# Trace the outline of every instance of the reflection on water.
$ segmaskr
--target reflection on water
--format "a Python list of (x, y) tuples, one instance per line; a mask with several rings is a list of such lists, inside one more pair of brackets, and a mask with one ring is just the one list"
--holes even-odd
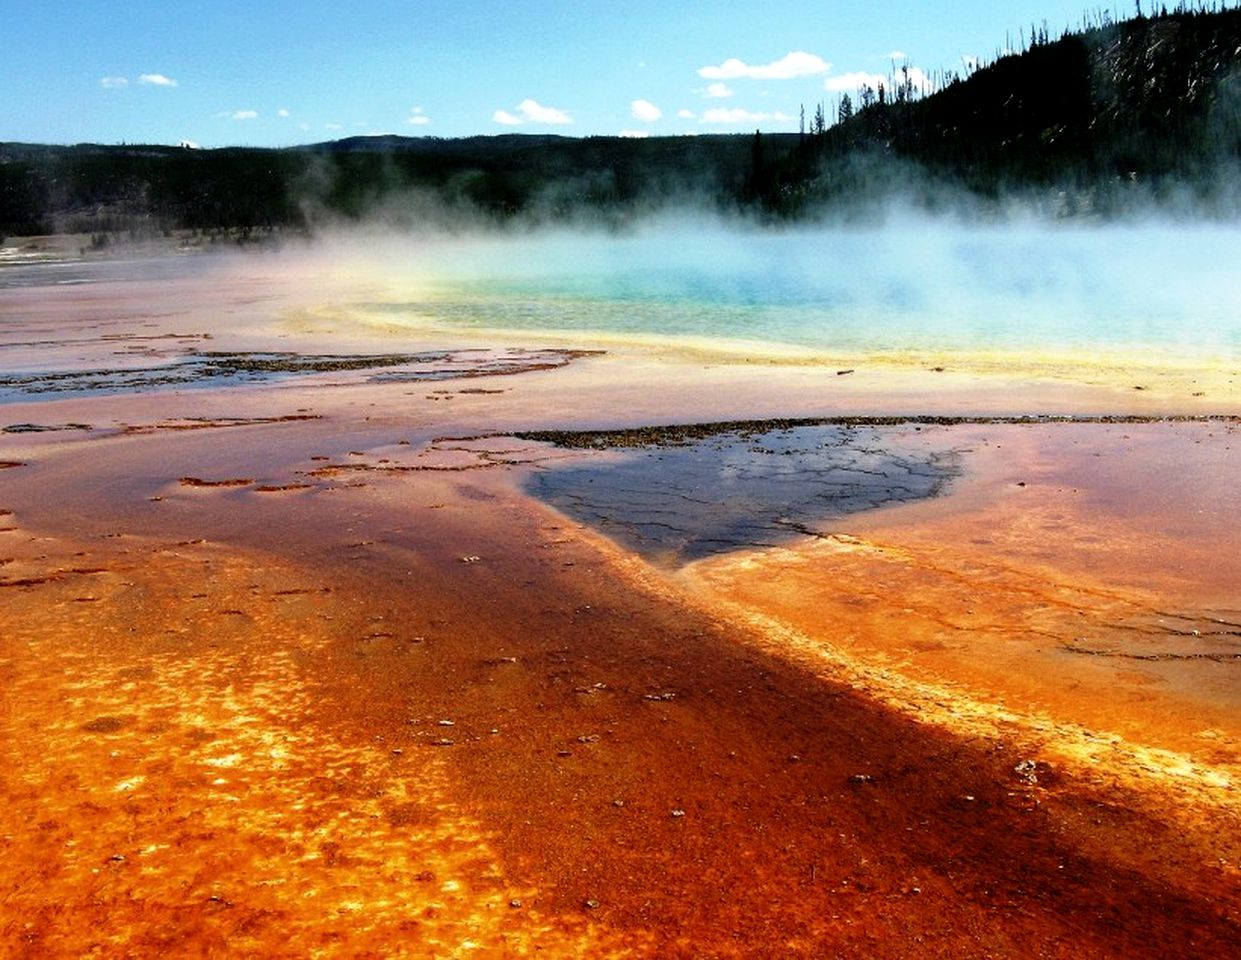
[(0, 289), (69, 286), (116, 282), (138, 279), (149, 280), (173, 279), (187, 275), (191, 270), (202, 266), (202, 259), (181, 255), (89, 260), (68, 257), (39, 259), (0, 256)]
[(850, 427), (825, 425), (763, 431), (734, 431), (702, 439), (666, 444), (657, 443), (535, 473), (528, 482), (531, 492), (571, 516), (597, 528), (622, 544), (656, 561), (688, 562), (731, 550), (776, 545), (803, 536), (831, 533), (843, 516), (883, 506), (938, 495), (955, 474), (957, 456), (947, 448), (902, 448), (893, 428)]
[(287, 352), (224, 353), (195, 351), (158, 366), (84, 370), (54, 370), (0, 374), (0, 404), (25, 401), (45, 394), (54, 394), (57, 398), (97, 394), (113, 394), (164, 389), (215, 388), (268, 383), (308, 374), (366, 372), (371, 383), (410, 383), (509, 375), (561, 367), (584, 353), (580, 351), (512, 349), (469, 349), (400, 354), (305, 355)]

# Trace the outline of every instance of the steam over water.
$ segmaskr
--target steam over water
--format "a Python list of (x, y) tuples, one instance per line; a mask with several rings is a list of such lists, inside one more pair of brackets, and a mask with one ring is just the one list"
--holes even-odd
[(355, 305), (373, 322), (490, 329), (751, 341), (828, 352), (995, 350), (1081, 352), (1102, 349), (1224, 357), (1241, 353), (1241, 227), (1174, 224), (1118, 227), (960, 226), (920, 222), (866, 229), (739, 230), (713, 225), (648, 228), (631, 235), (553, 233), (420, 244), (390, 269), (410, 282), (389, 300)]

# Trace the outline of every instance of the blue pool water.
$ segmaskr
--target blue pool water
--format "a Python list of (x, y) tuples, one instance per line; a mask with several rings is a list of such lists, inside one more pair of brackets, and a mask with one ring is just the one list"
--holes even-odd
[(829, 352), (934, 350), (1168, 351), (1221, 356), (1241, 356), (1241, 227), (1172, 224), (1117, 227), (971, 227), (913, 222), (870, 229), (770, 231), (732, 229), (715, 224), (671, 225), (622, 236), (559, 233), (449, 243), (420, 250), (406, 265), (416, 295), (357, 305), (383, 322), (400, 324), (403, 316), (457, 329), (501, 329), (756, 341)]

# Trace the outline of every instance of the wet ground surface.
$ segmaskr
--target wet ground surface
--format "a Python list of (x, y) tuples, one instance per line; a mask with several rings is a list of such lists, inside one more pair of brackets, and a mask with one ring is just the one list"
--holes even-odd
[[(15, 527), (4, 535), (0, 667), (8, 691), (0, 738), (0, 937), (18, 957), (243, 953), (264, 956), (548, 956), (1147, 957), (1236, 955), (1236, 810), (1192, 775), (1120, 779), (1119, 746), (1095, 740), (1096, 762), (1071, 763), (1056, 729), (1025, 731), (1014, 718), (968, 717), (969, 699), (858, 675), (790, 649), (778, 633), (721, 610), (715, 597), (697, 605), (626, 564), (621, 551), (583, 541), (569, 524), (506, 491), (503, 472), (384, 474), (393, 483), (271, 497), (223, 487), (191, 490), (195, 511), (177, 509), (176, 532), (155, 540), (111, 530), (77, 543)], [(231, 516), (248, 503), (261, 509), (246, 526), (264, 554), (226, 541)], [(185, 443), (215, 432), (165, 434)]]
[(955, 475), (958, 457), (951, 449), (903, 451), (891, 442), (893, 429), (820, 425), (770, 429), (759, 425), (699, 437), (647, 435), (647, 443), (568, 465), (558, 465), (531, 475), (527, 488), (539, 498), (652, 560), (686, 562), (731, 550), (774, 546), (802, 537), (829, 534), (835, 522), (850, 514), (939, 494)]
[(547, 349), (472, 350), (468, 349), (407, 354), (363, 355), (312, 355), (278, 352), (227, 353), (191, 351), (177, 360), (155, 366), (86, 370), (56, 370), (0, 375), (0, 403), (25, 401), (36, 395), (76, 396), (176, 388), (224, 387), (259, 384), (312, 374), (383, 370), (370, 375), (370, 381), (387, 383), (418, 382), (514, 374), (558, 367), (581, 355), (578, 351)]
[[(45, 286), (73, 286), (91, 284), (122, 282), (134, 278), (134, 260), (114, 259), (91, 261), (65, 258), (67, 251), (18, 251), (6, 257), (0, 255), (0, 289), (30, 288)], [(187, 260), (186, 256), (169, 256), (158, 258), (142, 258), (142, 274), (147, 277), (169, 278), (181, 275), (186, 271)]]
[[(451, 957), (455, 956), (991, 958), (996, 957), (1234, 957), (1241, 939), (1241, 742), (1231, 646), (1241, 615), (1241, 511), (1235, 422), (1150, 423), (1151, 391), (1112, 390), (1092, 420), (1067, 424), (975, 416), (980, 410), (1060, 412), (1025, 395), (988, 408), (973, 394), (904, 394), (859, 391), (860, 378), (772, 372), (643, 366), (615, 355), (497, 381), (426, 385), (374, 382), (398, 367), (330, 371), (219, 390), (32, 395), (10, 408), (0, 433), (0, 955), (33, 958), (99, 956)], [(943, 473), (946, 488), (846, 518), (846, 533), (796, 537), (777, 549), (731, 551), (668, 571), (521, 492), (521, 478), (642, 460), (647, 482), (719, 503), (721, 483), (799, 486), (799, 476), (853, 470), (849, 483), (914, 490)], [(66, 285), (47, 303), (27, 289), (0, 291), (4, 371), (100, 369), (176, 362), (189, 335), (240, 356), (343, 357), (346, 346), (249, 335), (262, 284), (193, 286)], [(825, 411), (972, 415), (826, 423), (768, 421), (561, 435), (521, 431), (696, 419), (813, 416)], [(788, 499), (789, 511), (831, 506), (827, 482)], [(389, 345), (370, 343), (355, 356), (387, 356)]]
[[(1161, 424), (1195, 424), (1233, 430), (1237, 418), (1182, 416), (1160, 417), (1123, 415), (1076, 417), (1014, 416), (1008, 417), (862, 416), (671, 425), (609, 430), (558, 430), (517, 432), (516, 437), (592, 454), (532, 475), (526, 486), (530, 493), (651, 560), (680, 564), (731, 551), (778, 546), (806, 536), (825, 537), (840, 529), (839, 520), (856, 513), (937, 496), (945, 491), (960, 468), (959, 446), (943, 441), (928, 447), (927, 437), (943, 437), (936, 428), (977, 426), (1102, 425), (1116, 427)], [(1235, 637), (1235, 625), (1215, 617), (1204, 624), (1184, 622), (1178, 627), (1185, 637)], [(1195, 651), (1194, 656), (1229, 657), (1241, 651)], [(911, 438), (926, 429), (921, 444), (910, 446)], [(1103, 652), (1082, 647), (1073, 652), (1096, 654)]]

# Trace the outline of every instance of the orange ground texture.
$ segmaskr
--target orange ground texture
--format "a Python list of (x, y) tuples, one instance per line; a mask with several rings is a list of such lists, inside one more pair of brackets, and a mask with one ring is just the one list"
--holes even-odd
[[(424, 384), (376, 384), (353, 372), (250, 387), (25, 400), (0, 407), (0, 423), (75, 427), (0, 435), (0, 957), (626, 957), (1241, 957), (1241, 596), (1241, 502), (1235, 421), (907, 427), (892, 431), (892, 444), (956, 449), (963, 472), (944, 497), (848, 518), (834, 534), (672, 567), (647, 562), (524, 494), (522, 479), (561, 460), (601, 455), (512, 439), (511, 430), (850, 412), (930, 413), (1046, 401), (1088, 412), (1237, 412), (1237, 400), (1017, 378), (940, 386), (927, 370), (846, 382), (833, 374), (611, 354), (511, 376)], [(129, 350), (149, 358), (186, 346), (167, 334), (211, 334), (218, 347), (259, 343), (312, 347), (270, 318), (292, 316), (296, 295), (249, 266), (231, 276), (0, 291), (0, 360), (10, 372), (37, 356), (88, 365)]]

